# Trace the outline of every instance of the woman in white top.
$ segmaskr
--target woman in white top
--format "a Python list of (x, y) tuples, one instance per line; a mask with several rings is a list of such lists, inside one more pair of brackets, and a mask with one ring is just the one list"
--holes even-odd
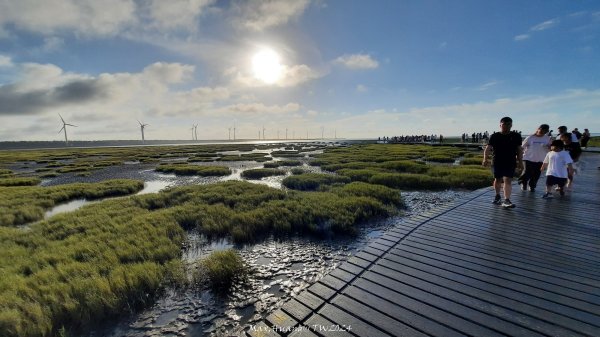
[(529, 186), (530, 191), (534, 192), (541, 173), (541, 169), (544, 159), (550, 148), (551, 141), (551, 137), (547, 134), (549, 130), (549, 125), (543, 124), (538, 127), (535, 133), (527, 137), (523, 140), (522, 145), (524, 151), (523, 155), (524, 165), (525, 168), (518, 180), (518, 182), (521, 186), (522, 190), (527, 190), (527, 186)]

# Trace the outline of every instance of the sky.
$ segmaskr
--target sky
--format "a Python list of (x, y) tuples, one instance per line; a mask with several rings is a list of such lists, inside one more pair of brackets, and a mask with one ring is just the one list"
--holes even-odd
[(543, 122), (555, 129), (560, 125), (600, 132), (600, 1), (590, 0), (374, 0), (169, 0), (0, 0), (0, 141), (64, 140), (61, 118), (77, 127), (67, 126), (69, 140), (141, 139), (140, 122), (145, 124), (145, 138), (158, 140), (193, 139), (192, 125), (197, 125), (197, 139), (224, 140), (237, 139), (286, 139), (297, 138), (376, 138), (382, 136), (425, 134), (453, 135), (498, 130), (500, 117), (512, 116), (513, 128), (529, 135)]

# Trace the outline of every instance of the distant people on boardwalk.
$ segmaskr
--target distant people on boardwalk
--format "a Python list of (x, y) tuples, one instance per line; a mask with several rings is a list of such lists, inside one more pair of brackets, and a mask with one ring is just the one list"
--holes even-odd
[(461, 142), (464, 143), (470, 142), (473, 143), (478, 143), (487, 141), (489, 138), (489, 133), (490, 132), (487, 131), (483, 132), (474, 132), (470, 135), (467, 133), (463, 133), (461, 136)]
[(564, 149), (570, 156), (572, 160), (573, 164), (573, 169), (568, 176), (566, 187), (569, 188), (572, 186), (574, 175), (578, 168), (577, 164), (582, 151), (580, 144), (577, 142), (573, 142), (569, 133), (562, 134), (560, 139), (563, 143)]
[(443, 137), (441, 134), (438, 138), (438, 135), (433, 134), (431, 135), (406, 135), (390, 137), (383, 137), (387, 142), (396, 143), (431, 143), (442, 142)]
[(556, 140), (560, 140), (562, 134), (566, 134), (568, 133), (570, 135), (572, 142), (576, 142), (578, 143), (579, 141), (576, 135), (571, 132), (569, 132), (567, 131), (567, 127), (563, 125), (558, 127), (558, 133), (556, 137)]
[(588, 129), (586, 128), (585, 128), (581, 138), (580, 140), (580, 144), (582, 148), (587, 148), (587, 145), (591, 137), (591, 135)]
[[(491, 135), (484, 151), (484, 157), (482, 165), (488, 167), (489, 161), (488, 157), (491, 151), (493, 155), (492, 168), (494, 179), (493, 185), (496, 193), (493, 203), (500, 204), (505, 208), (514, 208), (515, 206), (510, 200), (512, 189), (511, 183), (515, 173), (516, 168), (523, 169), (523, 164), (522, 160), (523, 152), (521, 135), (511, 130), (512, 126), (512, 119), (509, 117), (503, 117), (500, 121), (500, 131)], [(504, 200), (501, 204), (501, 198), (500, 193), (503, 185)]]
[(522, 143), (523, 152), (523, 158), (525, 167), (521, 175), (518, 180), (522, 190), (527, 190), (528, 185), (531, 192), (535, 191), (541, 172), (541, 168), (546, 155), (550, 149), (550, 146), (552, 141), (551, 137), (546, 134), (549, 132), (549, 124), (542, 124), (537, 129), (535, 133), (525, 138)]
[(565, 194), (564, 187), (567, 182), (568, 176), (573, 174), (572, 159), (566, 151), (563, 151), (564, 145), (562, 141), (558, 140), (554, 140), (551, 144), (551, 150), (545, 157), (541, 170), (546, 170), (546, 187), (545, 192), (542, 197), (548, 199), (553, 197), (552, 192), (553, 186), (558, 185), (557, 189), (562, 197)]

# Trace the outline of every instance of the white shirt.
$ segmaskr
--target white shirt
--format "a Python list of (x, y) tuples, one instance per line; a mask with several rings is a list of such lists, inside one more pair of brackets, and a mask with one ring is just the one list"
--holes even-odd
[(562, 150), (558, 152), (554, 151), (548, 152), (543, 162), (548, 164), (546, 175), (548, 176), (551, 175), (555, 177), (563, 178), (567, 178), (568, 174), (567, 165), (573, 163), (572, 159), (567, 151)]
[(551, 142), (551, 137), (547, 135), (539, 136), (534, 134), (524, 138), (526, 139), (522, 142), (522, 146), (524, 150), (523, 156), (523, 160), (534, 162), (543, 162), (544, 159), (549, 150)]

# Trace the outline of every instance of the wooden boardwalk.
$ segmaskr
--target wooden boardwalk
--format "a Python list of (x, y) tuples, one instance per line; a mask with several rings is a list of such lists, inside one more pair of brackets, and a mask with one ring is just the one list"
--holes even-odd
[(261, 322), (245, 332), (249, 336), (522, 336), (600, 336), (600, 168), (600, 154), (584, 153), (581, 159), (583, 170), (575, 178), (574, 192), (549, 200), (541, 199), (545, 177), (541, 178), (536, 192), (522, 191), (514, 185), (512, 200), (518, 207), (507, 210), (491, 203), (494, 193), (490, 188), (474, 191), (469, 197), (427, 214), (406, 219), (318, 282), (314, 284)]

